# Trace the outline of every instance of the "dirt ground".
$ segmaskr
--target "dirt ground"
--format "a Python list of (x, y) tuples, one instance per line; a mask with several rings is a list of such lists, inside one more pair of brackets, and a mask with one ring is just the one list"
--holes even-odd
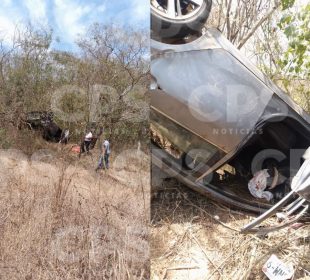
[(292, 279), (310, 279), (310, 224), (304, 223), (297, 229), (289, 228), (260, 237), (252, 234), (244, 235), (237, 231), (255, 217), (251, 214), (240, 212), (214, 202), (201, 195), (190, 190), (173, 179), (169, 179), (164, 182), (164, 189), (153, 194), (151, 202), (151, 279), (156, 280), (163, 279), (190, 280), (215, 279), (269, 279), (262, 273), (262, 266), (273, 253), (282, 261), (293, 265), (295, 273)]

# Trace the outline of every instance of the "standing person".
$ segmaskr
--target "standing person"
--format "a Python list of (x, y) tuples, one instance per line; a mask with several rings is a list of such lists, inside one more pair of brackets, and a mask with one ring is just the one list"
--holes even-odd
[(90, 145), (92, 141), (93, 137), (92, 131), (90, 130), (85, 136), (82, 142), (79, 157), (82, 153), (86, 152), (89, 153)]
[(106, 140), (108, 139), (104, 140), (103, 145), (103, 149), (102, 149), (104, 154), (104, 158), (105, 166), (108, 170), (109, 168), (109, 164), (110, 148), (110, 144), (108, 140)]
[(101, 153), (99, 159), (98, 168), (97, 166), (96, 171), (103, 168), (104, 167), (105, 169), (109, 169), (109, 158), (111, 150), (110, 149), (110, 144), (108, 140), (106, 139), (105, 139), (102, 144), (101, 149)]
[(64, 129), (66, 130), (62, 131), (59, 143), (62, 143), (67, 144), (69, 140), (69, 129)]
[(85, 136), (84, 140), (84, 144), (85, 150), (88, 154), (89, 152), (90, 145), (93, 137), (92, 131), (89, 131)]

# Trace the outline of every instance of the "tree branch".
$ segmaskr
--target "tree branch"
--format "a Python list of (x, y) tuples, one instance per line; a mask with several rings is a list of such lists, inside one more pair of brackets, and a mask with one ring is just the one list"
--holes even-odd
[(278, 0), (273, 7), (259, 20), (257, 22), (253, 27), (247, 34), (239, 43), (237, 48), (240, 49), (241, 49), (246, 42), (250, 39), (255, 32), (270, 16), (277, 10), (280, 5), (280, 3)]

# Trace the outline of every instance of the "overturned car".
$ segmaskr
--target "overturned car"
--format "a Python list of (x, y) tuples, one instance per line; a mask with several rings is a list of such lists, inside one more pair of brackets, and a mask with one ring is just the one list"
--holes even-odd
[(69, 139), (69, 130), (67, 129), (62, 129), (55, 123), (54, 118), (54, 113), (50, 111), (33, 111), (27, 113), (24, 121), (28, 128), (42, 131), (42, 135), (44, 139), (48, 141), (55, 142), (63, 143), (67, 144)]
[[(167, 44), (152, 40), (152, 53), (151, 72), (153, 80), (151, 88), (151, 118), (152, 160), (153, 164), (184, 183), (191, 188), (212, 198), (245, 210), (261, 213), (268, 211), (280, 203), (282, 208), (300, 198), (297, 192), (291, 192), (291, 182), (303, 162), (302, 156), (310, 145), (310, 117), (286, 94), (265, 76), (246, 58), (217, 30), (209, 29), (203, 36), (192, 42), (180, 45)], [(270, 194), (268, 199), (256, 197), (249, 191), (248, 182), (261, 170), (268, 170), (269, 184), (266, 189)], [(306, 210), (306, 199), (301, 199), (296, 209), (302, 208), (303, 214)], [(303, 193), (309, 192), (308, 188), (304, 188)]]

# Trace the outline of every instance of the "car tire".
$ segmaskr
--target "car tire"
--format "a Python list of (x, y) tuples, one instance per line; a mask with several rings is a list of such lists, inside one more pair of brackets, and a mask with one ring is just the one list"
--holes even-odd
[(180, 39), (190, 35), (199, 34), (201, 33), (203, 27), (209, 16), (212, 4), (212, 0), (203, 0), (201, 6), (198, 8), (199, 10), (185, 18), (170, 18), (166, 16), (153, 6), (151, 4), (151, 22), (152, 38), (157, 40), (170, 39)]

